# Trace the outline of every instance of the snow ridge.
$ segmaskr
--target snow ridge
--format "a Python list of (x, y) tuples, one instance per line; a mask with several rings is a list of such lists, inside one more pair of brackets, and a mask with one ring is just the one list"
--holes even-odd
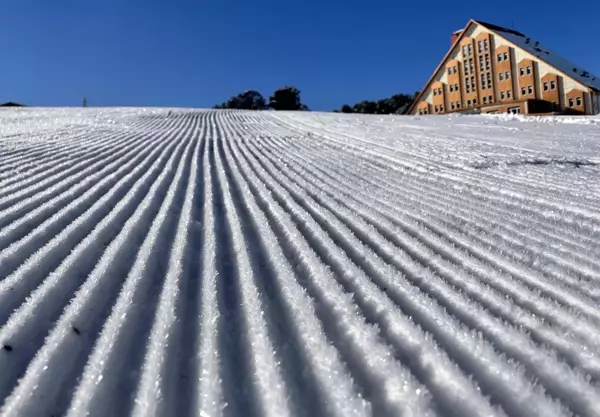
[(535, 119), (472, 117), (427, 118), (172, 109), (19, 109), (2, 112), (0, 130), (0, 416), (415, 416), (600, 416), (600, 165), (600, 133), (594, 123), (551, 123)]

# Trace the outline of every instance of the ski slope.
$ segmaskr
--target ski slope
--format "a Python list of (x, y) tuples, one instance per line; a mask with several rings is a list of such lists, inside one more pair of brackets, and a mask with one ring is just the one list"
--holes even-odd
[(494, 116), (406, 117), (276, 112), (196, 111), (179, 109), (21, 109), (0, 111), (0, 416), (360, 416), (600, 416), (600, 118), (529, 118)]

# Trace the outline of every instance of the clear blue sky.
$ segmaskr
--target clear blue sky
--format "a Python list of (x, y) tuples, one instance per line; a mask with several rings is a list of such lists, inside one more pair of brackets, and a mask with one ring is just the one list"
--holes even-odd
[(290, 83), (300, 88), (304, 102), (314, 110), (328, 110), (365, 99), (378, 99), (399, 92), (411, 93), (420, 89), (449, 47), (449, 33), (464, 26), (470, 17), (510, 27), (514, 19), (516, 28), (595, 74), (600, 74), (600, 42), (596, 26), (600, 10), (599, 1), (574, 2), (568, 13), (560, 13), (566, 3), (558, 0), (509, 2), (465, 1), (416, 1), (412, 5), (396, 0), (212, 0), (19, 0), (3, 2), (0, 15), (0, 52), (3, 64), (0, 76), (0, 101), (12, 100), (31, 105), (52, 106), (80, 105), (83, 95), (87, 96), (90, 106), (120, 105), (209, 107), (247, 89), (257, 89), (267, 96), (277, 87)]

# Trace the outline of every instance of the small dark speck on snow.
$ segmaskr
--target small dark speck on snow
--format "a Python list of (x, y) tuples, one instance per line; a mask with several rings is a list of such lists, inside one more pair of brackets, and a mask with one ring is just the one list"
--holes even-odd
[(9, 352), (13, 350), (12, 346), (8, 345), (4, 345), (3, 348), (5, 350)]

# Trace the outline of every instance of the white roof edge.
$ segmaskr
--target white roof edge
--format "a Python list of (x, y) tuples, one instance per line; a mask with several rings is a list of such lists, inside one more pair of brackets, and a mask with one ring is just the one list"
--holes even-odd
[[(494, 33), (549, 65), (566, 76), (571, 78), (583, 85), (589, 88), (600, 91), (600, 77), (595, 75), (542, 45), (534, 39), (526, 36), (527, 35), (520, 36), (516, 34), (491, 28), (479, 22), (475, 21), (479, 25)], [(582, 76), (585, 72), (589, 76)], [(572, 71), (576, 68), (577, 72)]]

